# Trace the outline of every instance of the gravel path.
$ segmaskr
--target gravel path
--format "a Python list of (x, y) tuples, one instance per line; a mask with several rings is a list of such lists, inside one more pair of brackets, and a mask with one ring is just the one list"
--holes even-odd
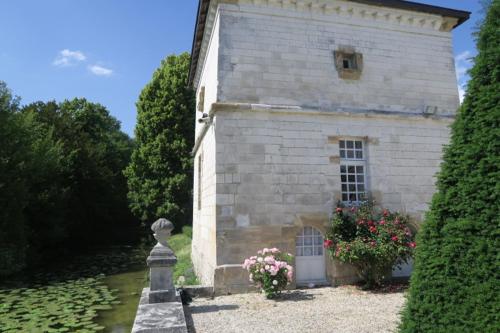
[(189, 333), (229, 333), (233, 332), (242, 333), (248, 332), (255, 333), (290, 332), (351, 333), (371, 333), (394, 332), (397, 327), (400, 312), (404, 303), (404, 292), (386, 293), (373, 293), (361, 291), (352, 286), (345, 286), (334, 288), (328, 287), (315, 289), (295, 290), (284, 293), (281, 300), (266, 300), (263, 295), (257, 293), (223, 296), (212, 299), (199, 298), (194, 300), (185, 310)]

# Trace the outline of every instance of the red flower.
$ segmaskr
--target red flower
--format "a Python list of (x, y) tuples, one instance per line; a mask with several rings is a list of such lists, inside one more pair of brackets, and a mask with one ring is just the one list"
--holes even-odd
[(328, 248), (333, 246), (333, 241), (329, 239), (325, 239), (327, 240), (324, 240), (324, 244), (323, 244), (325, 248)]
[(355, 212), (356, 210), (356, 208), (355, 207), (351, 207), (351, 212)]
[(409, 242), (408, 245), (408, 247), (413, 248), (415, 248), (416, 247), (416, 243), (414, 242)]
[(386, 209), (384, 209), (383, 214), (384, 218), (385, 217), (389, 215), (389, 211)]
[(395, 242), (399, 240), (399, 238), (395, 235), (391, 237), (391, 240)]
[(368, 220), (368, 226), (374, 226), (374, 222), (370, 220), (369, 222)]
[(370, 232), (375, 233), (377, 232), (377, 228), (375, 226), (371, 226), (369, 229)]
[(342, 208), (338, 207), (337, 206), (336, 211), (337, 213), (341, 213), (342, 212)]
[(360, 220), (356, 223), (359, 225), (363, 225), (365, 223), (364, 220)]
[(371, 241), (370, 244), (373, 248), (374, 247), (376, 246), (376, 241)]
[(380, 220), (379, 224), (381, 225), (385, 225), (385, 220), (381, 219), (383, 220)]

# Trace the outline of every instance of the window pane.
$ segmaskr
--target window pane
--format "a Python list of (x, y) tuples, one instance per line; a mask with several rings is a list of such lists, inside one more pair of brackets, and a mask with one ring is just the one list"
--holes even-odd
[(347, 158), (354, 158), (354, 151), (350, 150), (347, 150)]
[(344, 140), (340, 140), (339, 143), (339, 147), (341, 148), (345, 148), (345, 141)]
[(297, 247), (299, 248), (296, 248), (296, 255), (298, 256), (302, 256), (303, 254), (303, 249), (301, 247)]
[(323, 240), (321, 236), (316, 238), (315, 239), (314, 245), (316, 246), (323, 245)]
[(312, 233), (312, 228), (310, 227), (304, 227), (304, 235), (311, 235)]
[(346, 176), (347, 175), (341, 175), (341, 182), (345, 182), (344, 183), (347, 181)]
[(355, 145), (356, 149), (361, 149), (362, 147), (362, 142), (360, 141), (355, 141)]
[(314, 255), (317, 256), (321, 256), (323, 253), (323, 248), (321, 247), (315, 247), (314, 250)]
[(303, 251), (303, 255), (306, 256), (312, 256), (313, 253), (312, 248), (313, 247), (305, 247)]
[(306, 237), (304, 237), (304, 245), (312, 245), (313, 242), (312, 239), (313, 241), (312, 237), (308, 236)]
[(340, 156), (341, 158), (345, 158), (345, 150), (340, 150)]
[(348, 200), (348, 195), (345, 193), (343, 193), (342, 196), (342, 201), (348, 201), (349, 199)]
[(354, 193), (350, 193), (349, 196), (349, 201), (357, 201), (356, 194)]
[(356, 151), (355, 154), (357, 159), (361, 159), (363, 158), (362, 153), (362, 151)]
[(350, 173), (354, 174), (355, 172), (355, 166), (348, 166), (348, 173)]
[(353, 141), (346, 141), (347, 148), (353, 149), (354, 147)]
[(357, 191), (360, 192), (364, 192), (364, 186), (363, 184), (359, 184), (358, 186), (357, 184)]
[(346, 166), (345, 165), (341, 165), (340, 168), (341, 173), (346, 173)]
[(342, 190), (342, 192), (346, 192), (347, 190), (347, 185), (346, 184), (342, 184), (341, 186)]
[(355, 192), (356, 190), (356, 185), (354, 184), (349, 184), (349, 192)]
[(360, 183), (364, 183), (364, 176), (362, 175), (357, 175), (357, 182)]
[(355, 182), (355, 175), (348, 175), (348, 182)]
[(302, 237), (298, 236), (300, 237), (296, 237), (296, 246), (301, 246), (303, 245), (303, 241)]

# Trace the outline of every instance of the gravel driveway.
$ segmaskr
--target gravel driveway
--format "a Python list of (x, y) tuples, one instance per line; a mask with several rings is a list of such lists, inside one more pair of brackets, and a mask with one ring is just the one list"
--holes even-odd
[(235, 332), (242, 333), (246, 332), (259, 333), (285, 332), (356, 333), (371, 333), (394, 332), (397, 327), (400, 312), (404, 303), (404, 292), (384, 293), (372, 293), (359, 290), (352, 286), (344, 286), (335, 288), (329, 287), (314, 289), (295, 290), (284, 293), (281, 300), (266, 300), (263, 295), (255, 293), (225, 296), (220, 296), (213, 299), (197, 298), (185, 310), (189, 333), (226, 333)]

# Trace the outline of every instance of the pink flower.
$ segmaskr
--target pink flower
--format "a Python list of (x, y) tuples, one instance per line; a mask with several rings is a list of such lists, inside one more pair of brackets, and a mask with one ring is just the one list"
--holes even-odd
[(391, 237), (391, 240), (395, 242), (399, 240), (399, 238), (395, 235)]
[(337, 206), (336, 211), (337, 213), (341, 213), (342, 212), (342, 208), (338, 207)]
[(277, 248), (273, 248), (269, 250), (271, 251), (270, 252), (274, 253), (278, 253), (281, 251)]
[(384, 215), (385, 217), (389, 215), (389, 211), (386, 209), (384, 209), (383, 213), (383, 217)]
[(267, 256), (264, 258), (264, 262), (268, 264), (274, 264), (275, 262), (275, 258), (272, 256)]
[(369, 229), (370, 232), (375, 233), (377, 232), (377, 228), (375, 226), (371, 226)]
[(267, 269), (269, 272), (270, 269), (270, 265), (265, 265), (264, 269), (265, 268), (266, 271)]
[(385, 220), (381, 219), (383, 220), (380, 220), (379, 224), (381, 225), (385, 225), (386, 221), (385, 223)]
[(260, 274), (261, 272), (262, 274), (266, 272), (265, 271), (264, 268), (261, 268), (260, 270)]
[(410, 248), (415, 248), (416, 247), (416, 243), (414, 242), (409, 242), (408, 245)]

